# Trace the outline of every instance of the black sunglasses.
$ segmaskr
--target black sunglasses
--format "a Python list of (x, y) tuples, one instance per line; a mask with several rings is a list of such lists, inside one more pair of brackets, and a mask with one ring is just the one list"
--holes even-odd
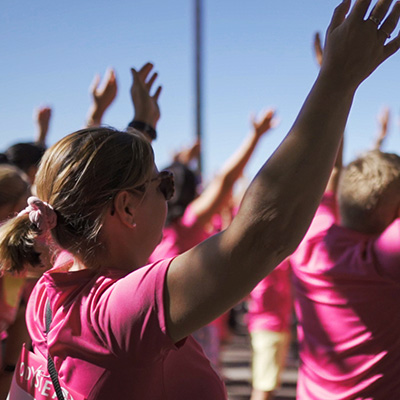
[(159, 185), (158, 187), (161, 192), (164, 196), (166, 201), (169, 201), (173, 196), (175, 191), (174, 182), (174, 177), (172, 172), (165, 170), (160, 172), (159, 173), (155, 178), (153, 178), (146, 182), (149, 183), (156, 181), (159, 181)]
[[(144, 184), (140, 186), (136, 187), (130, 190), (137, 190), (141, 192), (145, 193), (147, 185), (148, 184), (155, 181), (159, 181), (159, 189), (163, 195), (166, 201), (170, 200), (173, 196), (175, 191), (174, 182), (174, 177), (172, 172), (165, 170), (158, 173), (156, 177), (149, 180)], [(112, 203), (111, 211), (111, 215), (114, 215), (115, 211), (114, 205)], [(113, 195), (110, 199), (114, 199)]]

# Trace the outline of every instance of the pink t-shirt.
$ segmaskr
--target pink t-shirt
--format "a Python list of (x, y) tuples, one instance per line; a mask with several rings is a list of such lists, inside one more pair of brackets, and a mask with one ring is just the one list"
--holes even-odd
[(192, 211), (190, 206), (188, 206), (185, 211), (184, 215), (178, 220), (163, 228), (163, 238), (160, 244), (156, 247), (149, 260), (152, 262), (167, 258), (173, 257), (183, 253), (205, 240), (210, 236), (198, 222), (196, 216)]
[(67, 272), (70, 261), (67, 256), (67, 264), (57, 263), (55, 268), (44, 274), (33, 291), (27, 308), (27, 326), (33, 342), (35, 352), (47, 357), (47, 344), (45, 330), (45, 311), (47, 299), (50, 299), (53, 316), (48, 342), (51, 354), (60, 378), (66, 386), (85, 396), (90, 400), (129, 399), (180, 400), (227, 399), (224, 384), (212, 368), (196, 341), (190, 336), (176, 344), (171, 341), (166, 332), (163, 293), (166, 273), (171, 260), (167, 260), (143, 267), (130, 273), (119, 270), (108, 270), (96, 271), (86, 270)]
[(297, 395), (301, 400), (358, 399), (400, 399), (400, 253), (400, 219), (395, 220), (380, 236), (370, 236), (336, 225), (337, 206), (334, 197), (332, 193), (325, 195), (308, 232), (297, 250), (290, 258), (295, 292), (295, 306), (299, 322), (298, 331), (301, 364), (299, 373)]
[(268, 330), (278, 332), (285, 332), (289, 331), (292, 299), (291, 293), (290, 270), (289, 260), (285, 260), (257, 285), (250, 294), (248, 304), (247, 322), (249, 331), (251, 332), (263, 330)]

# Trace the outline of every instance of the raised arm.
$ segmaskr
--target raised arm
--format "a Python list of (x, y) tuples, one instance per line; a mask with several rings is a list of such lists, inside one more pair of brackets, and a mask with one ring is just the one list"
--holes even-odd
[[(306, 231), (320, 201), (332, 169), (356, 89), (384, 60), (397, 51), (400, 45), (400, 36), (387, 43), (387, 36), (393, 32), (399, 19), (400, 7), (397, 2), (389, 16), (385, 18), (392, 1), (379, 0), (372, 12), (372, 20), (366, 15), (370, 0), (358, 0), (346, 19), (351, 0), (344, 0), (335, 10), (327, 33), (323, 60), (319, 75), (287, 136), (265, 165), (260, 170), (247, 191), (238, 214), (228, 229), (172, 260), (168, 273), (165, 296), (167, 329), (171, 339), (177, 341), (222, 313), (249, 293), (255, 285), (296, 248)], [(384, 20), (379, 29), (376, 23), (377, 19)]]
[(343, 164), (343, 155), (344, 141), (344, 137), (343, 137), (338, 150), (334, 165), (329, 178), (325, 191), (328, 192), (332, 192), (336, 195), (341, 172), (342, 174)]
[(229, 196), (235, 183), (242, 174), (244, 169), (255, 149), (261, 137), (273, 127), (277, 122), (275, 115), (274, 110), (269, 110), (257, 121), (253, 116), (252, 123), (252, 131), (238, 149), (228, 160), (214, 179), (210, 183), (199, 197), (194, 200), (191, 204), (191, 210), (197, 217), (198, 222), (205, 227), (209, 223), (213, 215), (220, 210)]
[(46, 145), (46, 140), (49, 128), (50, 118), (51, 120), (52, 109), (49, 107), (41, 107), (34, 111), (34, 118), (36, 125), (37, 132), (36, 134), (35, 143), (43, 147), (47, 146)]
[(173, 155), (173, 161), (175, 162), (179, 162), (187, 166), (189, 166), (193, 160), (198, 160), (200, 153), (201, 145), (200, 140), (196, 140), (190, 147), (186, 148), (184, 148)]
[(320, 34), (319, 32), (316, 32), (314, 38), (314, 51), (316, 60), (319, 66), (323, 65), (322, 64), (323, 56), (323, 51), (321, 43)]
[(131, 88), (131, 97), (134, 110), (134, 117), (128, 126), (136, 129), (144, 133), (150, 141), (155, 140), (157, 135), (156, 132), (157, 123), (160, 117), (160, 109), (158, 104), (158, 100), (162, 90), (162, 86), (158, 86), (154, 94), (150, 94), (152, 87), (158, 75), (156, 72), (151, 74), (154, 65), (150, 63), (146, 63), (138, 72), (133, 68), (131, 69), (133, 81)]
[(105, 76), (103, 81), (100, 86), (101, 77), (97, 73), (89, 89), (91, 94), (92, 99), (92, 103), (89, 110), (87, 118), (87, 127), (101, 126), (103, 116), (105, 112), (109, 107), (114, 100), (117, 94), (117, 82), (114, 69), (108, 69)]
[[(328, 192), (332, 192), (336, 194), (339, 180), (343, 165), (343, 158), (344, 138), (343, 138), (340, 145), (333, 168), (328, 181), (325, 191)], [(323, 49), (319, 32), (316, 32), (314, 39), (314, 51), (317, 63), (321, 67), (323, 59)]]
[(388, 126), (390, 118), (390, 111), (388, 107), (384, 107), (378, 116), (378, 120), (379, 126), (378, 134), (373, 148), (376, 150), (381, 150), (382, 144), (386, 137), (388, 132)]

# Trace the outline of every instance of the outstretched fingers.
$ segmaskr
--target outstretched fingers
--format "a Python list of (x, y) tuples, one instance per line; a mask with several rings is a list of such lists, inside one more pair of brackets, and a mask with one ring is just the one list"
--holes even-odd
[(361, 20), (363, 20), (370, 5), (372, 0), (357, 0), (353, 7), (349, 16), (349, 18)]
[(400, 49), (400, 33), (399, 33), (396, 38), (395, 38), (386, 45), (385, 44), (384, 51), (384, 59), (388, 58), (389, 57), (395, 53)]
[[(381, 33), (385, 36), (385, 40), (390, 38), (390, 37), (392, 33), (395, 29), (398, 23), (400, 16), (400, 2), (396, 2), (392, 10), (386, 19), (377, 31)], [(385, 47), (389, 46), (389, 48), (391, 47), (389, 42)]]
[(276, 127), (280, 121), (276, 118), (276, 114), (275, 109), (269, 109), (265, 111), (264, 111), (259, 119), (253, 114), (252, 113), (251, 120), (251, 121), (254, 131), (257, 135), (257, 136), (261, 136), (272, 128)]
[[(145, 89), (146, 89), (149, 94), (154, 83), (158, 76), (158, 72), (155, 72), (151, 75), (149, 79), (148, 78), (154, 66), (152, 63), (147, 63), (138, 71), (137, 71), (133, 68), (131, 68), (132, 74), (134, 79), (140, 80), (142, 84)], [(159, 86), (153, 96), (154, 99), (157, 100), (161, 92), (161, 86)]]
[(393, 1), (394, 0), (379, 0), (373, 8), (368, 19), (372, 22), (379, 26), (382, 21), (385, 17)]
[(148, 91), (150, 91), (152, 86), (158, 75), (158, 73), (156, 72), (154, 73), (153, 73), (149, 80), (145, 83), (145, 85)]
[(137, 72), (137, 76), (144, 82), (147, 78), (148, 74), (149, 74), (153, 67), (153, 64), (151, 63), (145, 63), (142, 68), (138, 71)]
[(152, 96), (157, 102), (160, 95), (162, 90), (162, 86), (159, 86), (156, 91), (154, 95)]

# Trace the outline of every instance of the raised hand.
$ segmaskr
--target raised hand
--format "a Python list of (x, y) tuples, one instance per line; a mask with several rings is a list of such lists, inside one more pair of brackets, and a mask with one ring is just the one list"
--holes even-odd
[(235, 152), (230, 156), (221, 169), (201, 194), (190, 204), (192, 212), (196, 215), (198, 223), (204, 227), (208, 224), (215, 213), (219, 212), (229, 199), (232, 194), (232, 190), (235, 183), (242, 175), (245, 168), (256, 148), (262, 136), (273, 127), (277, 125), (278, 121), (276, 117), (274, 109), (269, 109), (259, 118), (252, 117), (252, 130), (247, 136)]
[(48, 133), (49, 125), (51, 117), (52, 109), (49, 107), (41, 107), (34, 111), (34, 119), (36, 123), (37, 129), (37, 134), (35, 142), (40, 145), (45, 146), (46, 138)]
[(179, 162), (183, 164), (188, 165), (194, 160), (198, 160), (198, 159), (200, 155), (200, 140), (196, 140), (196, 141), (191, 147), (182, 149), (182, 150), (177, 152), (173, 155), (173, 159), (175, 162)]
[(134, 121), (140, 121), (149, 125), (155, 129), (160, 116), (160, 109), (158, 104), (158, 100), (161, 93), (162, 87), (158, 85), (158, 87), (152, 96), (150, 92), (158, 74), (155, 72), (151, 74), (154, 65), (150, 63), (146, 63), (138, 72), (133, 68), (131, 69), (133, 80), (131, 88), (131, 96), (134, 109)]
[(97, 73), (89, 89), (92, 97), (92, 104), (88, 115), (87, 126), (94, 126), (101, 125), (103, 115), (108, 108), (114, 100), (117, 94), (117, 82), (114, 70), (110, 68), (107, 71), (103, 81), (100, 86), (101, 77)]
[(255, 119), (257, 118), (253, 115), (252, 114), (251, 121), (255, 135), (260, 137), (265, 133), (271, 129), (277, 126), (279, 122), (275, 115), (275, 110), (273, 109), (269, 109), (263, 114), (261, 118)]
[(384, 107), (378, 116), (379, 130), (377, 138), (374, 147), (374, 149), (379, 150), (381, 149), (382, 144), (386, 137), (388, 132), (388, 126), (390, 118), (390, 110), (388, 107)]
[(344, 0), (335, 10), (330, 24), (327, 30), (323, 61), (321, 67), (321, 74), (328, 74), (335, 86), (340, 86), (354, 90), (366, 78), (385, 60), (397, 51), (400, 46), (400, 39), (399, 35), (392, 40), (388, 41), (398, 22), (400, 14), (400, 3), (396, 2), (392, 10), (388, 13), (392, 0), (379, 0), (369, 15), (367, 13), (371, 0), (357, 0), (346, 19), (351, 0)]
[(323, 65), (322, 64), (323, 56), (323, 49), (321, 43), (320, 35), (319, 32), (316, 32), (314, 38), (314, 49), (316, 60), (319, 66)]

